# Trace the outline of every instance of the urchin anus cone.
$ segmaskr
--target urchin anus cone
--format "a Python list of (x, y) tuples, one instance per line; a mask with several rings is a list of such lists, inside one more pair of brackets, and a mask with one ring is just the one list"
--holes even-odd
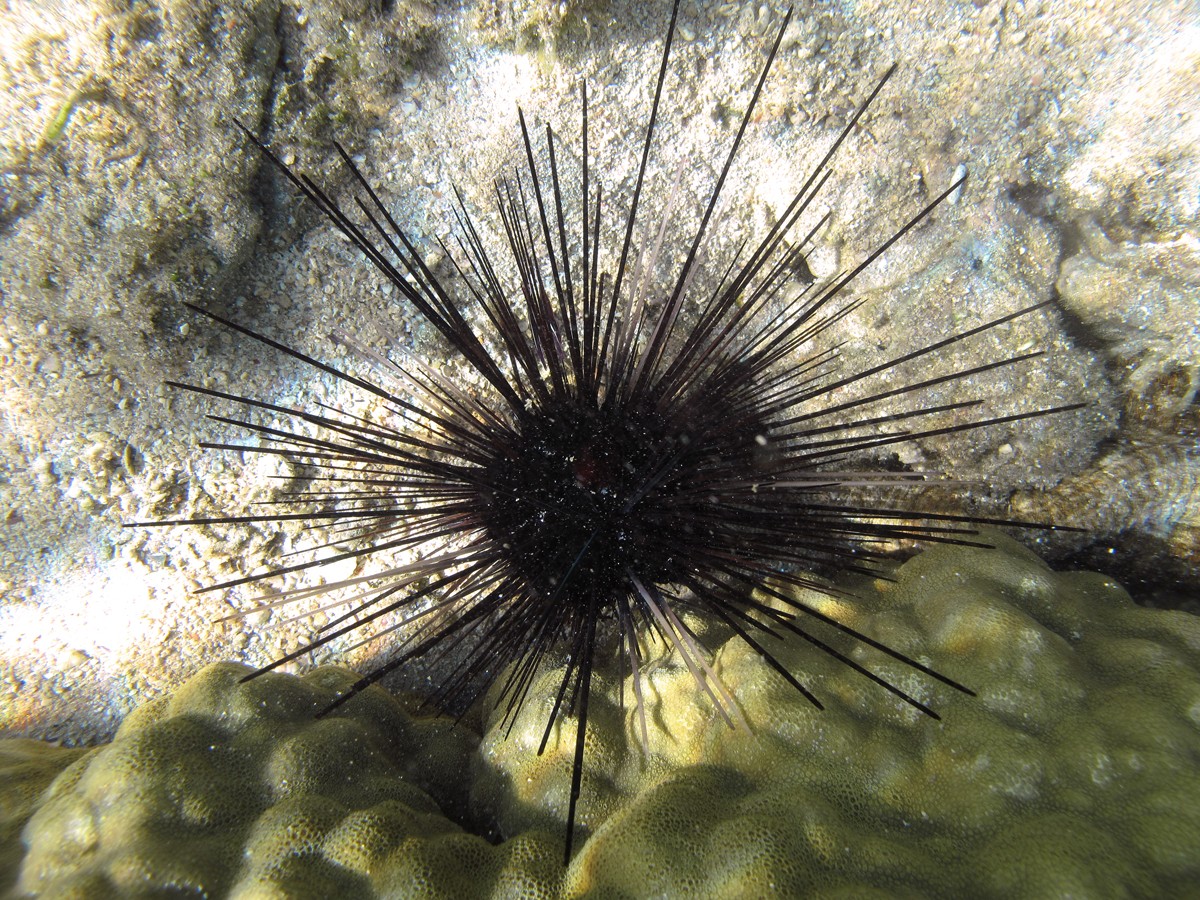
[[(648, 639), (674, 647), (720, 715), (735, 723), (738, 705), (709, 667), (707, 650), (684, 618), (701, 615), (740, 638), (818, 708), (821, 700), (773, 657), (769, 642), (791, 632), (932, 717), (934, 710), (829, 643), (839, 633), (959, 691), (961, 684), (794, 599), (796, 586), (835, 592), (827, 577), (838, 572), (870, 572), (892, 546), (917, 541), (976, 543), (974, 526), (995, 520), (919, 507), (923, 474), (871, 469), (872, 454), (905, 442), (1060, 412), (1075, 406), (1030, 409), (1001, 417), (983, 415), (981, 397), (934, 405), (929, 389), (1034, 360), (1034, 350), (955, 368), (938, 365), (943, 352), (1041, 308), (1024, 308), (864, 369), (843, 364), (828, 332), (860, 304), (849, 292), (858, 275), (963, 185), (960, 177), (851, 268), (820, 280), (809, 279), (806, 257), (826, 220), (817, 205), (834, 157), (893, 73), (884, 72), (767, 233), (729, 259), (708, 258), (715, 213), (791, 17), (781, 22), (696, 226), (679, 246), (663, 246), (667, 221), (643, 221), (643, 193), (674, 42), (677, 2), (663, 47), (628, 206), (613, 210), (601, 167), (590, 162), (587, 90), (581, 90), (578, 143), (568, 155), (559, 132), (533, 133), (518, 113), (524, 165), (497, 176), (491, 213), (474, 212), (456, 189), (456, 233), (430, 243), (404, 231), (342, 147), (337, 146), (355, 186), (350, 200), (338, 200), (289, 167), (246, 128), (245, 134), (448, 345), (472, 378), (453, 380), (415, 354), (385, 358), (363, 351), (376, 374), (352, 375), (218, 313), (197, 311), (377, 399), (376, 413), (365, 416), (327, 407), (304, 409), (188, 384), (174, 384), (243, 411), (218, 419), (248, 435), (251, 443), (210, 445), (286, 457), (306, 472), (306, 487), (266, 512), (149, 524), (314, 523), (334, 527), (335, 544), (205, 590), (222, 590), (351, 559), (358, 571), (347, 581), (267, 595), (269, 605), (322, 596), (331, 618), (312, 641), (258, 671), (267, 671), (343, 637), (398, 620), (406, 636), (383, 663), (340, 697), (338, 703), (417, 658), (449, 659), (431, 700), (456, 706), (494, 683), (509, 718), (516, 715), (545, 662), (566, 659), (545, 734), (566, 714), (577, 719), (566, 855), (568, 859), (582, 772), (592, 673), (611, 656), (632, 674), (633, 702), (642, 707), (640, 672)], [(495, 215), (503, 240), (491, 242), (479, 216)], [(433, 248), (449, 263), (435, 272), (425, 260)]]

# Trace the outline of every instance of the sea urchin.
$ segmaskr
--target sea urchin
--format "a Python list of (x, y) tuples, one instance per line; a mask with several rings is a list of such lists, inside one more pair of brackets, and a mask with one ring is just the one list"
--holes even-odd
[[(834, 591), (827, 577), (838, 571), (869, 572), (890, 545), (913, 541), (969, 542), (982, 518), (903, 508), (880, 497), (923, 484), (919, 473), (870, 470), (861, 460), (871, 451), (906, 441), (1059, 412), (1068, 406), (981, 417), (978, 399), (934, 406), (920, 399), (930, 388), (1033, 359), (1035, 350), (881, 387), (848, 392), (913, 361), (935, 362), (944, 350), (1034, 311), (1025, 308), (869, 368), (841, 370), (827, 330), (859, 305), (846, 291), (861, 272), (961, 186), (961, 177), (853, 268), (818, 282), (808, 275), (805, 252), (824, 223), (813, 203), (830, 176), (829, 162), (893, 72), (884, 73), (763, 239), (717, 266), (703, 255), (716, 208), (791, 16), (782, 21), (688, 246), (663, 250), (664, 218), (635, 249), (640, 202), (666, 81), (679, 3), (668, 26), (631, 201), (609, 228), (608, 198), (589, 162), (587, 92), (584, 88), (578, 160), (582, 202), (571, 209), (560, 183), (560, 138), (547, 127), (542, 148), (518, 113), (526, 165), (495, 183), (495, 200), (505, 238), (502, 253), (489, 245), (457, 190), (457, 236), (439, 244), (453, 272), (436, 274), (340, 145), (336, 148), (358, 187), (351, 210), (287, 166), (244, 127), (246, 135), (444, 339), (478, 377), (476, 388), (455, 383), (413, 355), (394, 360), (360, 351), (406, 387), (350, 374), (217, 314), (197, 309), (214, 320), (378, 398), (388, 412), (367, 418), (332, 408), (302, 409), (186, 384), (174, 386), (245, 408), (246, 416), (217, 418), (256, 437), (256, 443), (204, 446), (286, 456), (306, 471), (309, 489), (286, 497), (292, 509), (154, 523), (162, 525), (289, 521), (335, 524), (335, 541), (369, 535), (368, 539), (205, 589), (219, 590), (348, 559), (380, 566), (342, 582), (269, 595), (271, 605), (338, 590), (340, 612), (311, 642), (260, 670), (267, 671), (387, 616), (398, 617), (408, 637), (338, 703), (412, 660), (470, 647), (460, 664), (449, 667), (432, 700), (460, 706), (499, 678), (508, 717), (519, 709), (540, 666), (553, 654), (567, 661), (541, 746), (565, 714), (577, 718), (565, 856), (569, 857), (583, 764), (590, 686), (601, 646), (617, 647), (641, 707), (640, 669), (648, 634), (674, 647), (723, 717), (737, 719), (737, 707), (708, 667), (706, 650), (684, 621), (684, 610), (721, 622), (816, 706), (821, 702), (774, 658), (764, 639), (789, 630), (931, 717), (933, 710), (820, 638), (823, 629), (841, 632), (959, 691), (967, 688), (796, 600), (794, 586)], [(677, 252), (682, 260), (664, 286), (654, 274)], [(393, 563), (399, 551), (415, 551), (415, 562)]]

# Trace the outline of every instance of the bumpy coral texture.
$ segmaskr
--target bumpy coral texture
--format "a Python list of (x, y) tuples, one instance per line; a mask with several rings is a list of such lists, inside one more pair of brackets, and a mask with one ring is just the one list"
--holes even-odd
[(22, 858), (20, 836), (21, 828), (36, 809), (42, 793), (61, 771), (88, 751), (81, 749), (65, 748), (41, 741), (26, 739), (0, 740), (0, 896), (4, 896), (11, 887)]
[[(78, 761), (55, 782), (26, 828), (22, 890), (59, 896), (126, 896), (167, 886), (244, 896), (511, 896), (1106, 897), (1194, 895), (1200, 866), (1200, 622), (1187, 614), (1139, 608), (1116, 584), (1096, 574), (1055, 573), (1020, 546), (996, 536), (997, 551), (937, 548), (900, 567), (895, 581), (857, 582), (857, 599), (805, 596), (810, 603), (971, 685), (979, 697), (961, 696), (869, 651), (849, 651), (942, 713), (931, 721), (800, 641), (772, 642), (772, 648), (827, 706), (816, 711), (739, 641), (724, 642), (712, 663), (750, 725), (730, 730), (676, 657), (660, 652), (643, 671), (649, 746), (641, 750), (635, 713), (619, 705), (619, 680), (601, 675), (594, 689), (579, 837), (590, 835), (566, 871), (559, 863), (573, 743), (572, 720), (553, 734), (542, 758), (535, 753), (558, 681), (551, 671), (538, 682), (506, 740), (499, 710), (478, 749), (467, 731), (411, 719), (376, 689), (334, 718), (312, 721), (311, 712), (347, 682), (347, 673), (325, 670), (304, 677), (272, 676), (239, 686), (237, 666), (211, 666), (169, 700), (150, 704), (129, 719), (113, 744)], [(496, 846), (464, 832), (445, 815), (509, 837)]]
[(313, 714), (357, 678), (346, 670), (322, 669), (305, 676), (269, 675), (243, 685), (238, 680), (250, 670), (231, 663), (204, 668), (172, 697), (144, 705), (125, 721), (112, 744), (75, 763), (54, 782), (23, 834), (28, 848), (17, 889), (51, 897), (120, 898), (152, 895), (263, 897), (471, 896), (475, 893), (533, 897), (550, 896), (557, 887), (556, 844), (550, 837), (514, 840), (497, 847), (464, 832), (445, 815), (465, 812), (465, 771), (477, 738), (443, 720), (415, 720), (382, 690), (370, 690), (332, 716), (316, 720)]

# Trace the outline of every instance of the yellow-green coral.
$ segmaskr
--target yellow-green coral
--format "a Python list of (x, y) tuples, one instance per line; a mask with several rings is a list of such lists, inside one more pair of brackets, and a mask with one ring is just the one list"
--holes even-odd
[(240, 685), (246, 667), (220, 663), (204, 670), (171, 697), (144, 705), (125, 721), (113, 742), (68, 769), (53, 785), (23, 834), (28, 848), (17, 889), (28, 893), (79, 898), (140, 896), (168, 889), (181, 893), (251, 897), (347, 897), (383, 895), (459, 896), (490, 885), (502, 892), (528, 885), (545, 893), (556, 885), (557, 842), (536, 836), (494, 847), (454, 825), (442, 811), (465, 812), (465, 773), (475, 737), (443, 720), (414, 720), (382, 690), (369, 690), (327, 719), (313, 715), (356, 678), (345, 670), (323, 669), (300, 678), (274, 674)]
[(25, 739), (0, 740), (0, 895), (10, 888), (21, 859), (20, 830), (37, 807), (41, 794), (63, 769), (88, 751), (81, 748), (66, 748), (40, 741)]
[[(939, 547), (900, 568), (895, 582), (861, 583), (855, 602), (812, 595), (804, 600), (973, 686), (979, 697), (964, 697), (871, 652), (850, 653), (942, 713), (942, 722), (929, 720), (839, 664), (796, 642), (776, 652), (827, 706), (815, 711), (740, 641), (725, 643), (713, 664), (725, 684), (732, 686), (754, 733), (729, 729), (701, 698), (687, 669), (673, 662), (650, 673), (649, 761), (638, 759), (634, 713), (626, 714), (629, 753), (598, 752), (583, 791), (602, 800), (588, 822), (596, 831), (572, 866), (569, 889), (603, 888), (629, 894), (794, 895), (882, 888), (892, 896), (1149, 896), (1191, 891), (1200, 878), (1200, 621), (1191, 615), (1138, 608), (1115, 582), (1091, 573), (1054, 573), (1025, 548), (997, 536), (996, 552)], [(551, 741), (552, 760), (509, 750), (495, 734), (485, 737), (483, 750), (503, 766), (493, 785), (543, 783), (541, 809), (530, 811), (531, 797), (517, 797), (507, 815), (516, 821), (563, 820), (573, 736), (564, 733)], [(509, 742), (540, 736), (545, 714), (538, 704), (557, 682), (549, 676)], [(603, 699), (592, 706), (612, 708), (616, 686), (603, 681)]]
[[(813, 595), (803, 599), (974, 687), (979, 697), (961, 696), (869, 651), (848, 651), (943, 714), (934, 722), (801, 642), (771, 648), (827, 705), (816, 711), (739, 641), (726, 642), (712, 664), (734, 695), (751, 729), (726, 727), (675, 656), (649, 659), (643, 673), (649, 746), (641, 751), (635, 712), (620, 707), (617, 678), (599, 673), (593, 691), (579, 836), (590, 835), (566, 870), (559, 865), (574, 740), (572, 719), (553, 732), (545, 756), (535, 754), (560, 675), (543, 673), (506, 741), (496, 713), (479, 749), (468, 732), (412, 719), (376, 688), (332, 718), (314, 722), (311, 716), (350, 676), (326, 670), (298, 679), (276, 674), (238, 687), (239, 667), (210, 667), (170, 700), (150, 704), (130, 717), (111, 746), (94, 752), (59, 777), (26, 829), (22, 889), (64, 896), (126, 895), (169, 885), (252, 896), (890, 896), (1183, 896), (1200, 883), (1200, 622), (1190, 615), (1138, 608), (1118, 586), (1097, 574), (1055, 574), (1025, 549), (998, 537), (995, 552), (939, 547), (901, 566), (894, 582), (860, 582), (855, 601)], [(451, 819), (508, 837), (496, 846), (464, 832)]]

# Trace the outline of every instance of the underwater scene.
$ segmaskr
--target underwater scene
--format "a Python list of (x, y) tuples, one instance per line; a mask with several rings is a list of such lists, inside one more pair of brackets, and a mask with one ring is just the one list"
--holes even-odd
[(0, 889), (2, 897), (1200, 897), (1200, 15), (1192, 2), (744, 2), (595, 0), (16, 0), (0, 9)]

